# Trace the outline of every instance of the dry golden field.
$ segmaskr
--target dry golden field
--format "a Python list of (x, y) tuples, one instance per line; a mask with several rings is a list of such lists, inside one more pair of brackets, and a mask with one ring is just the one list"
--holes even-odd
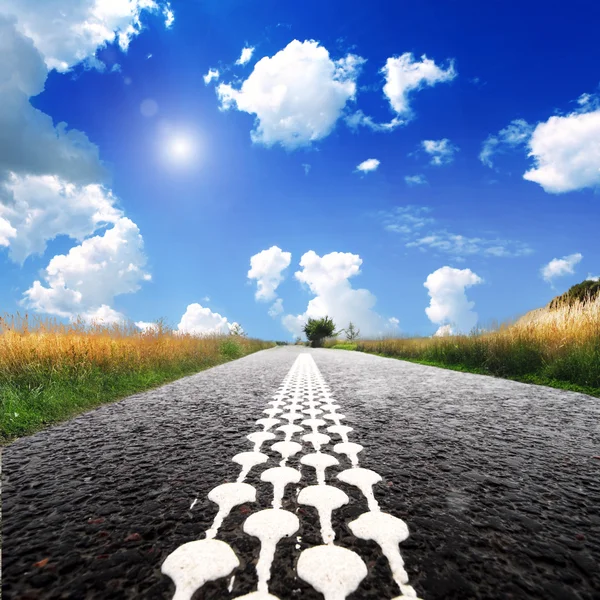
[(176, 333), (160, 321), (154, 331), (142, 332), (133, 325), (88, 325), (81, 321), (65, 325), (50, 319), (43, 319), (18, 314), (0, 317), (0, 437), (5, 440), (37, 429), (103, 403), (245, 355), (269, 347), (274, 344), (241, 336), (225, 335), (196, 336)]
[(513, 322), (503, 324), (490, 331), (476, 331), (469, 335), (416, 338), (387, 338), (368, 340), (359, 340), (352, 345), (351, 349), (443, 366), (579, 390), (600, 396), (600, 295), (593, 300), (576, 301), (571, 305), (565, 303), (554, 309), (545, 308), (536, 310)]

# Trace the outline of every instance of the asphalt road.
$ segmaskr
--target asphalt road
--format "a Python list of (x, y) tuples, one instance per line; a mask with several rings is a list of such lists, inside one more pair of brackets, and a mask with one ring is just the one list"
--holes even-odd
[[(403, 592), (428, 600), (481, 598), (600, 599), (600, 400), (584, 395), (428, 367), (352, 352), (285, 347), (264, 351), (93, 411), (4, 448), (2, 458), (2, 581), (4, 599), (81, 598), (173, 599), (175, 584), (160, 568), (169, 555), (188, 584), (201, 570), (208, 581), (200, 586), (193, 599), (238, 598), (265, 587), (265, 564), (270, 574), (268, 592), (279, 599), (322, 599), (314, 586), (337, 573), (337, 587), (326, 600), (344, 599), (342, 588), (355, 589), (347, 599), (390, 599), (400, 595), (396, 562), (396, 582), (380, 542), (402, 519), (411, 535), (399, 545), (409, 585)], [(351, 456), (332, 450), (343, 434), (337, 433), (320, 450), (340, 462), (325, 469), (326, 490), (340, 489), (347, 497), (333, 512), (331, 526), (335, 541), (326, 546), (322, 520), (301, 490), (318, 488), (317, 471), (302, 458), (320, 453), (301, 436), (314, 430), (324, 434), (333, 423), (354, 429), (346, 434), (349, 442), (364, 446), (358, 457), (361, 467), (381, 475), (371, 503), (364, 492), (336, 477), (351, 468)], [(213, 537), (226, 543), (240, 565), (232, 567), (207, 541), (218, 507), (207, 495), (224, 483), (240, 480), (256, 490), (256, 501), (233, 505)], [(254, 449), (247, 435), (267, 428), (255, 422), (272, 408), (290, 412), (289, 422), (304, 427), (300, 433), (269, 428), (276, 436), (259, 447), (267, 462), (252, 467), (244, 478), (234, 456)], [(271, 447), (287, 437), (303, 448), (284, 463), (302, 474), (299, 482), (286, 485), (280, 509), (268, 511), (277, 493), (260, 474), (280, 464), (288, 446)], [(371, 539), (360, 539), (352, 523), (364, 514), (389, 516), (390, 527), (372, 531)], [(268, 521), (252, 534), (249, 517), (263, 511), (253, 519), (283, 517), (298, 521), (298, 530), (279, 540), (283, 525), (270, 529)], [(194, 548), (208, 554), (202, 564), (186, 565), (182, 546), (195, 540), (207, 540)], [(320, 406), (324, 410), (305, 417), (328, 418), (326, 425), (303, 423), (292, 416), (298, 405), (306, 412)], [(329, 551), (333, 545), (350, 551), (357, 566), (345, 568)], [(294, 376), (289, 373), (300, 353), (310, 353), (319, 370), (312, 370), (310, 358)], [(264, 549), (274, 535), (276, 546), (271, 564)], [(315, 547), (326, 548), (322, 557), (306, 552)], [(210, 581), (220, 570), (229, 574)], [(258, 555), (264, 573), (257, 575)]]

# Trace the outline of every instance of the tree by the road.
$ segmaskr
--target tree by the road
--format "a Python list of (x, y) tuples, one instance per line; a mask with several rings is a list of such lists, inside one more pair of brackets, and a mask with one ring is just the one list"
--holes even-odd
[(311, 347), (321, 347), (323, 339), (334, 335), (335, 329), (335, 324), (327, 315), (324, 318), (318, 319), (309, 318), (307, 322), (304, 326), (303, 331), (308, 339), (311, 343)]
[(358, 338), (360, 334), (360, 330), (357, 328), (355, 326), (351, 321), (345, 331), (346, 335), (346, 339), (350, 342), (354, 341)]

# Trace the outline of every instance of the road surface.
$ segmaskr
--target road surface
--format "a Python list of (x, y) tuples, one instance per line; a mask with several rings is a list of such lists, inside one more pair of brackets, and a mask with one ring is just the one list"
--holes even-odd
[(98, 409), (10, 445), (3, 450), (3, 594), (5, 599), (211, 599), (215, 598), (363, 600), (419, 597), (428, 600), (481, 598), (600, 599), (600, 401), (590, 396), (434, 368), (353, 352), (283, 347), (267, 350)]

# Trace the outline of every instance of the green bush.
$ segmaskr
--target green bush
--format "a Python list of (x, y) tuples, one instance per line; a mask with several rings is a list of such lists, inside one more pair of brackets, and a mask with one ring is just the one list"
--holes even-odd
[(220, 349), (220, 354), (229, 359), (235, 359), (241, 357), (243, 354), (243, 349), (241, 345), (234, 339), (227, 339), (221, 342)]
[(568, 291), (552, 300), (548, 306), (551, 309), (556, 309), (564, 305), (571, 306), (579, 302), (584, 303), (592, 301), (600, 295), (600, 280), (585, 280), (583, 282), (573, 285)]
[(304, 326), (303, 330), (307, 338), (311, 343), (311, 347), (321, 347), (323, 339), (334, 335), (335, 329), (335, 323), (326, 315), (323, 319), (317, 319), (309, 318), (307, 323)]

